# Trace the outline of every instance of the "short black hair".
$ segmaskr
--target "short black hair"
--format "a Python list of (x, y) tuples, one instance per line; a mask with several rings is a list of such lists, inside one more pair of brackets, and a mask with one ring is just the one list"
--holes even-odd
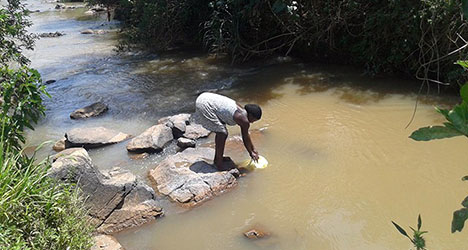
[(262, 111), (260, 107), (258, 105), (254, 104), (246, 104), (244, 107), (248, 114), (252, 115), (252, 116), (258, 120), (260, 120), (262, 115)]

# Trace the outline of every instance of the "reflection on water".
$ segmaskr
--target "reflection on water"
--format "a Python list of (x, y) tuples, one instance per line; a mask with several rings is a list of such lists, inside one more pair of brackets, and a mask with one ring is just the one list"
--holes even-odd
[[(152, 125), (162, 116), (193, 111), (193, 103), (198, 93), (211, 89), (230, 96), (243, 103), (251, 102), (261, 104), (264, 111), (263, 119), (253, 125), (253, 129), (267, 128), (253, 139), (260, 153), (269, 160), (269, 167), (241, 178), (238, 188), (192, 210), (178, 208), (165, 199), (160, 198), (167, 215), (156, 222), (116, 235), (127, 250), (157, 249), (406, 249), (410, 246), (391, 225), (390, 220), (398, 221), (400, 225), (415, 225), (417, 214), (422, 213), (429, 249), (463, 249), (465, 238), (463, 234), (450, 234), (451, 215), (466, 194), (466, 186), (459, 180), (465, 174), (467, 140), (459, 138), (423, 143), (414, 142), (407, 138), (411, 131), (421, 126), (443, 122), (433, 110), (432, 104), (441, 104), (440, 98), (456, 103), (456, 98), (430, 96), (419, 106), (415, 120), (408, 129), (404, 129), (412, 114), (418, 86), (404, 81), (388, 79), (369, 79), (347, 67), (290, 63), (243, 67), (235, 67), (221, 60), (196, 53), (187, 52), (161, 56), (138, 53), (117, 54), (114, 50), (116, 32), (102, 35), (84, 35), (79, 32), (85, 29), (115, 29), (117, 24), (105, 22), (101, 17), (84, 17), (84, 9), (52, 11), (53, 4), (32, 2), (44, 12), (33, 14), (33, 32), (66, 32), (64, 37), (41, 39), (30, 56), (45, 80), (56, 79), (47, 88), (53, 97), (47, 100), (47, 117), (28, 136), (30, 145), (37, 145), (46, 140), (58, 140), (72, 127), (103, 126), (136, 135)], [(142, 160), (131, 160), (122, 143), (89, 151), (94, 163), (102, 170), (118, 167), (129, 170), (144, 179), (148, 170), (168, 154), (176, 152), (174, 144), (161, 153)], [(71, 120), (68, 115), (74, 110), (97, 101), (109, 104), (110, 111), (101, 117), (84, 120)], [(229, 132), (234, 141), (228, 143), (227, 154), (240, 162), (248, 156), (235, 141), (239, 139), (239, 130), (235, 128)], [(258, 224), (273, 235), (268, 239), (254, 242), (244, 238), (242, 232)], [(212, 146), (212, 137), (199, 143)], [(48, 148), (41, 156), (54, 153)]]

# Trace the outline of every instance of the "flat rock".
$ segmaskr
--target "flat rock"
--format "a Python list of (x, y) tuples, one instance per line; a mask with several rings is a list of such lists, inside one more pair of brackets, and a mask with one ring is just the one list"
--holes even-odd
[(183, 149), (187, 148), (192, 147), (192, 148), (196, 146), (196, 141), (192, 139), (188, 139), (182, 137), (177, 140), (177, 146)]
[(62, 139), (58, 141), (54, 144), (52, 148), (53, 148), (54, 151), (58, 152), (62, 151), (66, 149), (65, 144), (65, 142), (66, 138), (62, 138)]
[(186, 128), (185, 133), (184, 132), (183, 137), (190, 139), (194, 139), (195, 140), (201, 138), (208, 137), (211, 133), (212, 132), (206, 129), (201, 125), (199, 124), (193, 123), (185, 127)]
[(76, 110), (70, 114), (70, 118), (75, 119), (80, 119), (98, 116), (102, 114), (107, 111), (108, 111), (108, 106), (105, 104), (101, 102), (97, 102), (90, 105), (80, 109)]
[(237, 185), (236, 177), (239, 173), (237, 169), (233, 169), (229, 171), (219, 171), (213, 166), (205, 161), (214, 158), (214, 150), (210, 148), (190, 148), (184, 151), (168, 157), (151, 170), (149, 172), (149, 177), (153, 182), (160, 193), (167, 196), (172, 200), (182, 206), (187, 207), (192, 207), (200, 204), (231, 189)]
[(94, 243), (94, 244), (91, 248), (91, 250), (124, 250), (124, 249), (117, 240), (116, 238), (110, 235), (98, 235), (93, 237)]
[(153, 126), (148, 129), (138, 136), (132, 139), (127, 145), (127, 150), (130, 152), (141, 153), (145, 152), (150, 153), (160, 152), (169, 142), (173, 140), (172, 130), (168, 126), (161, 124)]
[(82, 148), (72, 148), (63, 151), (54, 156), (52, 166), (48, 172), (48, 176), (63, 182), (73, 183), (78, 185), (86, 198), (85, 203), (89, 215), (96, 226), (96, 231), (100, 233), (110, 234), (118, 232), (127, 228), (136, 227), (161, 216), (164, 213), (155, 200), (156, 196), (152, 188), (141, 182), (132, 174), (128, 172), (113, 171), (106, 174), (101, 173), (93, 164), (86, 150)]
[(65, 140), (66, 148), (77, 147), (83, 147), (87, 149), (94, 148), (117, 143), (121, 142), (130, 138), (132, 136), (127, 134), (110, 129), (102, 127), (93, 127), (89, 128), (76, 128), (71, 130), (65, 134), (66, 142)]

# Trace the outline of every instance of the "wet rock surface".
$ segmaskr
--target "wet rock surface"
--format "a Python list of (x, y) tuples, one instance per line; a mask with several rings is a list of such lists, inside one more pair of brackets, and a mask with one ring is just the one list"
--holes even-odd
[(75, 119), (81, 119), (98, 116), (108, 111), (108, 106), (105, 104), (101, 102), (97, 102), (90, 105), (80, 109), (76, 110), (70, 114), (70, 118)]
[(173, 140), (173, 136), (172, 131), (170, 128), (163, 124), (160, 124), (153, 126), (148, 129), (141, 134), (131, 140), (127, 145), (127, 149), (129, 152), (142, 153), (146, 152), (151, 153), (160, 152), (167, 144)]
[(260, 229), (254, 228), (255, 229), (251, 229), (245, 232), (244, 231), (244, 236), (248, 238), (249, 239), (258, 239), (265, 238), (270, 236), (270, 233), (267, 232)]
[(169, 197), (173, 201), (184, 207), (192, 207), (200, 204), (218, 195), (230, 190), (238, 184), (236, 178), (239, 174), (238, 169), (232, 169), (228, 171), (218, 171), (213, 165), (206, 163), (214, 157), (214, 150), (210, 148), (203, 148), (190, 148), (184, 151), (168, 157), (160, 163), (153, 169), (149, 171), (149, 177), (159, 192), (164, 195)]
[(183, 149), (187, 148), (192, 147), (192, 148), (196, 146), (196, 141), (192, 139), (188, 139), (182, 137), (177, 140), (177, 146)]
[(110, 234), (141, 225), (163, 215), (163, 211), (155, 200), (156, 196), (152, 188), (141, 182), (131, 173), (118, 170), (114, 170), (106, 174), (100, 172), (93, 164), (86, 150), (82, 148), (73, 148), (62, 151), (54, 156), (52, 166), (48, 172), (48, 176), (64, 182), (77, 184), (80, 188), (86, 198), (85, 203), (89, 214), (99, 233)]
[(66, 148), (77, 147), (83, 147), (87, 149), (94, 148), (117, 143), (124, 141), (130, 138), (131, 136), (127, 134), (121, 132), (106, 128), (102, 127), (91, 127), (89, 128), (76, 128), (71, 130), (65, 134), (66, 141), (65, 142)]
[(91, 248), (91, 250), (124, 250), (124, 249), (120, 244), (115, 237), (108, 235), (98, 235), (94, 237), (93, 236), (94, 244)]
[(65, 142), (66, 138), (62, 138), (62, 139), (58, 141), (54, 144), (52, 148), (53, 148), (54, 151), (58, 152), (62, 151), (66, 149)]

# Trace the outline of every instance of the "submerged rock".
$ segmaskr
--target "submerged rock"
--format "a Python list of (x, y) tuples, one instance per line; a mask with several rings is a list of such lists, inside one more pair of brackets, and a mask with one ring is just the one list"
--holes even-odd
[(94, 244), (91, 248), (91, 250), (124, 250), (124, 249), (120, 244), (115, 237), (108, 235), (98, 235), (94, 237), (93, 236)]
[(110, 129), (102, 127), (93, 127), (89, 128), (76, 128), (71, 130), (65, 134), (66, 140), (65, 142), (66, 148), (75, 147), (93, 148), (121, 142), (131, 137), (130, 135)]
[(160, 124), (153, 126), (148, 129), (138, 136), (134, 138), (129, 142), (126, 149), (130, 152), (142, 153), (143, 152), (151, 153), (160, 152), (169, 142), (173, 140), (172, 130), (168, 126)]
[(102, 114), (107, 111), (108, 111), (108, 106), (105, 104), (101, 102), (97, 102), (83, 108), (81, 108), (75, 111), (70, 114), (70, 118), (75, 119), (80, 119), (98, 116)]
[(45, 38), (49, 38), (58, 37), (65, 35), (64, 33), (60, 32), (56, 31), (58, 32), (53, 32), (43, 33), (39, 34), (39, 37)]
[(162, 194), (167, 196), (172, 200), (182, 206), (191, 207), (198, 205), (206, 201), (231, 189), (237, 185), (236, 176), (240, 175), (236, 168), (229, 171), (218, 171), (214, 166), (207, 163), (206, 160), (211, 160), (214, 156), (214, 150), (210, 148), (198, 148), (196, 149), (190, 148), (184, 151), (168, 157), (160, 163), (153, 169), (149, 171), (149, 177), (155, 184), (158, 191)]
[(144, 153), (136, 154), (131, 153), (130, 155), (129, 153), (129, 158), (131, 158), (133, 160), (139, 160), (144, 159), (150, 156), (149, 155), (148, 153)]
[(80, 188), (86, 198), (85, 204), (87, 207), (89, 215), (96, 226), (99, 233), (111, 234), (129, 228), (141, 225), (158, 217), (164, 213), (155, 200), (156, 196), (153, 190), (148, 186), (137, 180), (135, 176), (128, 172), (121, 172), (117, 171), (111, 172), (106, 175), (100, 172), (93, 164), (87, 152), (82, 148), (74, 148), (62, 151), (54, 156), (52, 166), (48, 172), (48, 176), (64, 182), (77, 184)]
[(245, 232), (244, 231), (244, 236), (248, 238), (249, 239), (259, 239), (264, 238), (270, 236), (270, 233), (264, 231), (259, 229), (254, 229), (256, 228), (249, 230)]

